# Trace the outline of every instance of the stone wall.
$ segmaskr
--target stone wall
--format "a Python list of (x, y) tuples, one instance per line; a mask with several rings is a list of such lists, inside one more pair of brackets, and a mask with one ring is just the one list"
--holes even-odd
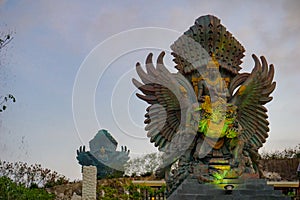
[[(82, 190), (82, 182), (80, 181), (81, 182), (72, 183), (61, 185), (55, 186), (50, 188), (46, 188), (47, 192), (57, 195), (55, 200), (81, 200)], [(77, 198), (79, 197), (80, 199)]]
[(83, 166), (82, 171), (82, 182), (75, 183), (71, 184), (67, 184), (53, 187), (51, 188), (47, 188), (47, 191), (56, 195), (56, 200), (96, 200), (97, 175), (97, 168), (94, 166)]

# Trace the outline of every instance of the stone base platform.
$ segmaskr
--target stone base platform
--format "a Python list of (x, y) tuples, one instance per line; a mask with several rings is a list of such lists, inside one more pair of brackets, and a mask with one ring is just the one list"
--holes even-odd
[[(221, 200), (254, 200), (287, 200), (292, 198), (284, 196), (280, 191), (276, 190), (271, 186), (267, 185), (266, 181), (262, 179), (248, 179), (244, 180), (232, 179), (225, 179), (222, 183), (218, 184), (200, 184), (197, 179), (193, 178), (187, 178), (166, 200), (196, 200), (200, 199)], [(233, 185), (234, 187), (231, 193), (223, 188), (226, 185)]]

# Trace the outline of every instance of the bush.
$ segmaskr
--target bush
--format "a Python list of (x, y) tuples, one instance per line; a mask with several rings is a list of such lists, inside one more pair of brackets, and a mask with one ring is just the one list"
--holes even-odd
[(106, 200), (128, 200), (126, 199), (135, 200), (146, 199), (152, 197), (159, 196), (163, 197), (166, 189), (165, 185), (158, 189), (152, 188), (148, 186), (142, 185), (134, 184), (128, 179), (108, 179), (106, 180), (101, 180), (101, 182), (98, 182), (97, 191), (97, 199)]
[(134, 177), (137, 176), (145, 176), (153, 174), (161, 164), (162, 162), (162, 154), (160, 153), (152, 153), (131, 159), (126, 163), (124, 167), (125, 169), (125, 175)]
[(293, 148), (287, 148), (282, 151), (278, 151), (268, 152), (262, 152), (261, 154), (261, 158), (264, 159), (278, 159), (295, 158), (300, 158), (300, 144), (299, 144)]
[(28, 165), (27, 163), (21, 162), (17, 162), (13, 163), (5, 161), (0, 161), (0, 177), (4, 176), (9, 178), (10, 179), (15, 183), (23, 185), (28, 188), (51, 187), (58, 185), (64, 184), (69, 182), (69, 180), (64, 176), (57, 173), (57, 172), (42, 168), (40, 164)]
[(9, 178), (4, 176), (0, 177), (0, 199), (20, 200), (51, 200), (55, 198), (54, 194), (50, 194), (43, 189), (35, 188), (29, 189), (31, 188), (27, 188), (22, 184), (18, 184), (14, 182)]

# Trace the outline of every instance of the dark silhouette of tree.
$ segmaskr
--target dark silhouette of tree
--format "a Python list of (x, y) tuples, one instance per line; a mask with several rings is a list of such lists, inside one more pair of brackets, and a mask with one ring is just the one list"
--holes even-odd
[(149, 153), (151, 154), (146, 154), (146, 155), (134, 158), (128, 161), (125, 166), (125, 174), (129, 176), (138, 176), (149, 175), (154, 174), (154, 173), (159, 166), (161, 164), (162, 160), (161, 154), (157, 153)]
[[(2, 112), (7, 109), (7, 104), (10, 102), (14, 102), (16, 101), (15, 97), (11, 94), (5, 94), (7, 95), (0, 94), (0, 112)], [(7, 45), (12, 41), (13, 37), (12, 38), (11, 34), (5, 34), (4, 36), (0, 37), (0, 54), (1, 52), (6, 46)], [(1, 65), (1, 61), (0, 63)]]
[(59, 174), (55, 171), (45, 168), (44, 168), (39, 164), (32, 164), (30, 165), (25, 162), (17, 161), (19, 162), (15, 162), (1, 161), (0, 159), (0, 177), (7, 177), (15, 183), (23, 185), (28, 188), (33, 187), (45, 187), (45, 188), (63, 184), (69, 183), (69, 179), (67, 178), (63, 175)]
[(280, 151), (266, 152), (261, 153), (261, 158), (264, 159), (281, 159), (296, 158), (300, 158), (300, 142), (298, 145), (293, 148), (287, 148), (281, 151)]
[(5, 38), (0, 38), (0, 49), (1, 49), (6, 46), (6, 45), (12, 41), (13, 37), (12, 38), (10, 34), (8, 34), (3, 37)]

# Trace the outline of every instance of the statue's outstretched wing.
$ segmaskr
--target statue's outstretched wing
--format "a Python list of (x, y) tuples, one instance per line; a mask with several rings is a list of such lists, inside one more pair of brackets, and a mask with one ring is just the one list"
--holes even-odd
[[(146, 60), (146, 72), (142, 69), (141, 65), (137, 62), (136, 70), (142, 82), (142, 83), (133, 78), (134, 85), (144, 94), (137, 94), (138, 97), (151, 105), (146, 109), (147, 113), (145, 114), (146, 120), (144, 121), (146, 125), (145, 130), (147, 131), (147, 135), (152, 143), (162, 151), (166, 150), (167, 147), (174, 138), (176, 134), (186, 126), (186, 121), (192, 119), (188, 119), (187, 114), (192, 105), (197, 102), (197, 100), (191, 85), (181, 73), (174, 74), (170, 73), (164, 65), (163, 63), (164, 51), (158, 56), (156, 68), (154, 66), (152, 60), (152, 53), (149, 54)], [(197, 122), (194, 131), (196, 135), (197, 127)]]
[[(276, 83), (273, 81), (274, 73), (274, 66), (272, 65), (268, 66), (266, 59), (261, 55), (261, 63), (255, 55), (252, 56), (255, 62), (255, 66), (250, 75), (245, 73), (244, 77), (245, 81), (240, 85), (240, 87), (229, 102), (236, 105), (238, 109), (237, 112), (237, 119), (239, 123), (242, 127), (241, 139), (256, 149), (260, 148), (265, 141), (268, 136), (269, 126), (268, 128), (269, 123), (267, 119), (267, 110), (264, 105), (272, 100), (271, 94), (275, 88)], [(232, 92), (235, 88), (231, 88)]]

